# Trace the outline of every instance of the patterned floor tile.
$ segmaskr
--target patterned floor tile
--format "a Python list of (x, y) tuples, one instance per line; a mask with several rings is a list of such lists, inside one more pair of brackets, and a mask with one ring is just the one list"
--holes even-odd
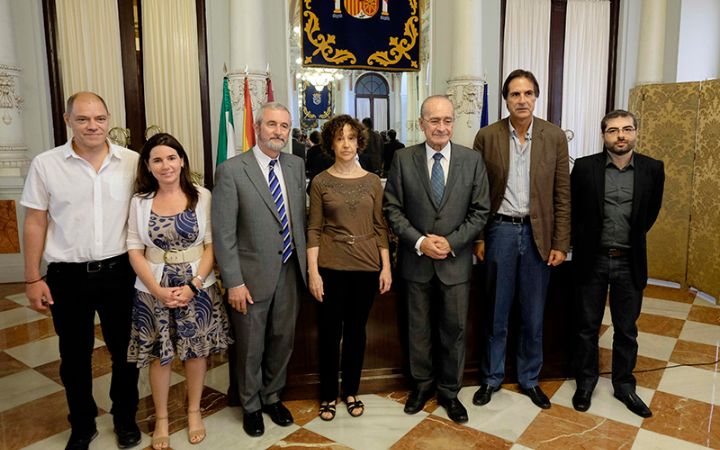
[(711, 306), (693, 305), (688, 316), (688, 320), (704, 323), (712, 325), (720, 325), (720, 308)]
[[(636, 365), (633, 373), (636, 378), (637, 385), (652, 389), (656, 389), (662, 377), (667, 361), (654, 358), (638, 355)], [(611, 378), (612, 368), (612, 353), (611, 349), (599, 348), (599, 365), (601, 376), (607, 378)]]
[(667, 369), (658, 387), (658, 391), (669, 393), (679, 396), (717, 405), (720, 405), (720, 378), (719, 373), (694, 367), (690, 367), (680, 366)]
[[(9, 450), (23, 448), (32, 444), (69, 429), (69, 424), (67, 420), (68, 411), (64, 389), (22, 404), (0, 413), (0, 420), (2, 430), (0, 444), (0, 448)], [(69, 435), (68, 431), (68, 436), (61, 439), (57, 445), (47, 445), (40, 448), (49, 449), (63, 449)]]
[(22, 363), (8, 354), (4, 352), (0, 351), (0, 380), (3, 377), (28, 369), (29, 367)]
[(495, 436), (457, 424), (449, 420), (434, 415), (430, 415), (393, 445), (390, 449), (397, 450), (434, 450), (443, 448), (464, 449), (486, 449), (490, 450), (501, 449), (509, 449), (513, 443)]
[(0, 330), (0, 349), (6, 349), (29, 343), (39, 339), (50, 337), (55, 335), (53, 323), (51, 318), (43, 318), (43, 319), (27, 323), (18, 324), (18, 325)]
[[(638, 344), (638, 355), (667, 361), (672, 353), (676, 339), (671, 337), (657, 335), (649, 333), (639, 332), (637, 340)], [(612, 349), (614, 327), (610, 327), (600, 336), (599, 343), (600, 348)]]
[(653, 417), (644, 421), (642, 428), (658, 433), (712, 448), (720, 448), (720, 414), (715, 413), (716, 407), (708, 403), (680, 397), (665, 392), (657, 391), (650, 406), (654, 413)]
[(33, 401), (59, 391), (63, 390), (62, 386), (56, 383), (50, 379), (33, 370), (29, 369), (6, 376), (1, 379), (2, 383), (2, 388), (0, 391), (0, 411), (6, 411), (28, 402)]
[(621, 449), (630, 448), (639, 428), (587, 413), (581, 413), (569, 408), (557, 405), (548, 410), (543, 410), (538, 416), (528, 427), (517, 442), (533, 449), (541, 450), (546, 449), (569, 449), (576, 448), (599, 449)]
[(269, 450), (282, 450), (280, 449), (298, 450), (310, 448), (320, 450), (340, 450), (351, 449), (351, 448), (333, 441), (306, 429), (299, 429), (280, 440), (270, 447)]
[(692, 306), (691, 304), (662, 299), (652, 298), (643, 298), (641, 313), (673, 318), (682, 320), (686, 319)]
[(686, 320), (652, 314), (641, 313), (637, 323), (638, 330), (641, 332), (677, 338), (681, 332), (685, 321)]
[(2, 298), (1, 300), (0, 298), (0, 312), (18, 308), (22, 306), (15, 302), (11, 300), (6, 298)]
[(679, 338), (683, 340), (702, 343), (715, 346), (720, 346), (720, 326), (696, 322), (688, 320), (685, 324)]
[(678, 340), (671, 356), (670, 361), (674, 363), (693, 365), (698, 368), (704, 369), (717, 372), (720, 371), (719, 367), (720, 348), (711, 345), (685, 341), (683, 340)]
[(705, 449), (706, 447), (668, 436), (643, 429), (640, 429), (632, 446), (632, 450), (698, 450)]
[(662, 299), (684, 303), (693, 304), (696, 294), (688, 290), (652, 285), (648, 285), (644, 291), (643, 295), (646, 297)]
[[(516, 441), (526, 428), (536, 417), (540, 413), (541, 409), (532, 404), (528, 397), (512, 390), (503, 385), (502, 389), (493, 394), (491, 401), (487, 404), (482, 406), (475, 406), (472, 402), (472, 397), (477, 389), (477, 386), (465, 387), (460, 391), (459, 398), (467, 407), (469, 419), (466, 426), (501, 438), (511, 442)], [(448, 418), (444, 411), (435, 413), (443, 417)]]

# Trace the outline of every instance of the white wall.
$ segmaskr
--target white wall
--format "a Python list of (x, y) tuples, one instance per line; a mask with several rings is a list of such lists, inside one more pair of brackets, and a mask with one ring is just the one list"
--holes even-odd
[(718, 78), (720, 71), (720, 0), (682, 0), (682, 6), (680, 18), (676, 82), (697, 81)]
[(211, 133), (213, 161), (215, 161), (217, 151), (220, 110), (222, 99), (222, 91), (224, 72), (224, 66), (227, 65), (227, 69), (231, 71), (230, 62), (230, 23), (229, 0), (212, 0), (205, 2), (206, 8), (206, 19), (208, 75)]
[(15, 53), (18, 66), (22, 69), (21, 78), (21, 95), (24, 99), (23, 113), (23, 122), (25, 138), (25, 143), (28, 148), (28, 159), (43, 151), (53, 147), (51, 108), (44, 32), (43, 15), (41, 0), (10, 0), (10, 6), (14, 31)]

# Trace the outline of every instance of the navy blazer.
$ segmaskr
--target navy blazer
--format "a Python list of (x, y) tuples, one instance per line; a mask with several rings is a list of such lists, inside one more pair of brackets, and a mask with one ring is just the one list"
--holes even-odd
[[(573, 249), (573, 265), (576, 270), (578, 279), (581, 283), (591, 273), (596, 256), (599, 251), (604, 215), (605, 170), (608, 153), (604, 152), (577, 159), (571, 174), (572, 220), (571, 238)], [(633, 199), (630, 226), (631, 260), (632, 279), (637, 289), (644, 289), (647, 283), (647, 253), (646, 235), (658, 217), (662, 202), (665, 175), (663, 162), (635, 152), (634, 157), (634, 169)]]

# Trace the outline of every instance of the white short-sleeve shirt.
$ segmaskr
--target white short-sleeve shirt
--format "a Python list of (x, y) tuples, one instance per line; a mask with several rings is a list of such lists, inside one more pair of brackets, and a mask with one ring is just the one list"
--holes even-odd
[(83, 262), (106, 259), (126, 252), (127, 217), (139, 155), (134, 151), (108, 143), (110, 150), (99, 171), (95, 171), (91, 164), (75, 153), (70, 142), (42, 153), (33, 158), (26, 180), (20, 202), (25, 207), (48, 212), (48, 227), (43, 258), (48, 262)]

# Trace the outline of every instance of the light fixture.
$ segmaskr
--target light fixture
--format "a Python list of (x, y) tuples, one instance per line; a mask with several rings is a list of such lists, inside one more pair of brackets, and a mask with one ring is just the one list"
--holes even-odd
[(339, 80), (343, 78), (343, 76), (337, 69), (323, 68), (305, 68), (300, 73), (301, 79), (313, 85), (317, 91), (321, 91), (330, 83), (335, 80)]

